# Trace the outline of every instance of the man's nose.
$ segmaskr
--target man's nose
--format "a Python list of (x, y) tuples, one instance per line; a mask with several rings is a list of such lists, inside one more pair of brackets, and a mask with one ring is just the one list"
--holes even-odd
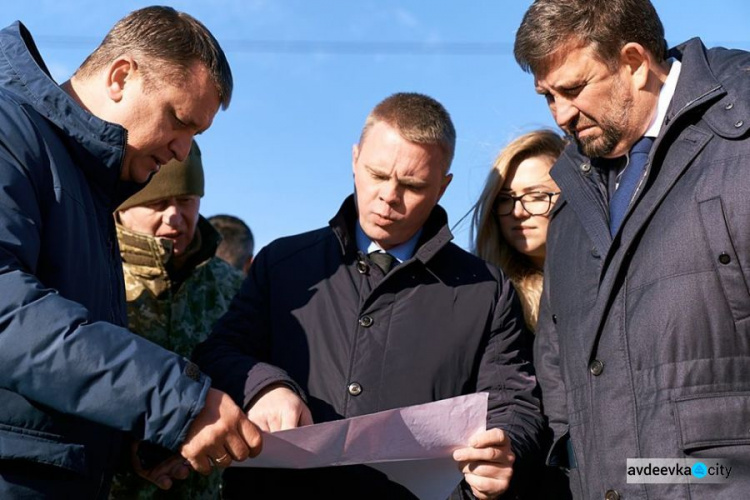
[(170, 144), (170, 148), (175, 159), (181, 162), (185, 160), (188, 156), (192, 145), (193, 139), (193, 134), (185, 134), (174, 139)]
[(176, 204), (175, 200), (171, 200), (169, 204), (162, 214), (162, 222), (170, 226), (174, 227), (178, 224), (181, 217), (180, 211)]
[(400, 194), (400, 190), (398, 184), (395, 180), (389, 180), (389, 181), (382, 183), (380, 190), (380, 198), (385, 202), (389, 204), (395, 203), (399, 200)]
[(557, 98), (551, 107), (553, 116), (559, 127), (565, 129), (570, 125), (578, 113), (577, 109), (570, 101), (561, 98)]

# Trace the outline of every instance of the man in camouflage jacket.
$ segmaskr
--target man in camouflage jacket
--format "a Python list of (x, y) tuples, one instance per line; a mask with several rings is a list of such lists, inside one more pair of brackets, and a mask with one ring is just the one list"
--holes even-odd
[[(144, 189), (117, 208), (117, 231), (124, 271), (129, 329), (154, 342), (188, 358), (195, 345), (207, 337), (214, 323), (227, 309), (243, 278), (242, 273), (214, 255), (221, 236), (199, 213), (200, 200), (204, 192), (204, 179), (199, 147), (194, 142), (190, 154), (184, 162), (173, 161), (163, 166)], [(218, 494), (219, 475), (216, 471), (207, 478), (194, 474), (184, 482), (177, 482), (169, 491), (162, 491), (132, 474), (117, 474), (112, 489), (112, 498), (160, 498), (191, 499), (216, 498)]]

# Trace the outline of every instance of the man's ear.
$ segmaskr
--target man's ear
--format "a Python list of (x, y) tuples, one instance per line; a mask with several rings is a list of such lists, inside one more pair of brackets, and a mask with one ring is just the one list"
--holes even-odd
[(355, 170), (355, 166), (357, 159), (359, 155), (359, 145), (355, 143), (352, 147), (352, 171), (354, 174)]
[(620, 59), (622, 66), (630, 77), (634, 87), (638, 90), (643, 90), (646, 86), (649, 76), (649, 72), (651, 68), (651, 62), (649, 58), (647, 50), (641, 45), (635, 42), (631, 42), (624, 45), (620, 52)]
[(440, 191), (438, 199), (439, 200), (441, 199), (445, 191), (452, 180), (453, 176), (451, 173), (447, 173), (442, 179)]
[(106, 76), (107, 96), (113, 101), (118, 102), (122, 99), (126, 84), (131, 82), (138, 76), (138, 67), (136, 62), (132, 57), (126, 56), (119, 57), (109, 65)]

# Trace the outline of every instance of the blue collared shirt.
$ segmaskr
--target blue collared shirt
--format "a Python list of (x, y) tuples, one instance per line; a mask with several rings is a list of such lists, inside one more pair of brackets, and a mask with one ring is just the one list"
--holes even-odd
[[(398, 262), (401, 263), (411, 258), (414, 254), (418, 240), (422, 232), (421, 228), (415, 235), (405, 242), (390, 249), (387, 252), (395, 257)], [(355, 229), (356, 241), (358, 249), (368, 255), (374, 252), (386, 252), (377, 243), (373, 241), (366, 235), (357, 220)]]

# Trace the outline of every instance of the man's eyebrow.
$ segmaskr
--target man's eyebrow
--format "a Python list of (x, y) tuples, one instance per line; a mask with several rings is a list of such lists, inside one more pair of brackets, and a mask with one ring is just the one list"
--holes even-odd
[(173, 108), (172, 111), (175, 118), (189, 128), (195, 129), (196, 131), (195, 135), (200, 135), (207, 130), (207, 127), (203, 128), (190, 117), (182, 116), (179, 115), (176, 109)]
[(205, 129), (203, 129), (194, 121), (190, 118), (186, 117), (187, 118), (180, 118), (181, 121), (187, 125), (187, 126), (196, 130), (196, 135), (201, 133), (205, 131)]
[(365, 164), (365, 168), (369, 173), (380, 176), (386, 177), (390, 177), (390, 173), (384, 170), (377, 167), (371, 165)]
[(412, 177), (403, 177), (399, 179), (399, 184), (414, 187), (422, 187), (428, 185), (428, 182), (418, 178)]

